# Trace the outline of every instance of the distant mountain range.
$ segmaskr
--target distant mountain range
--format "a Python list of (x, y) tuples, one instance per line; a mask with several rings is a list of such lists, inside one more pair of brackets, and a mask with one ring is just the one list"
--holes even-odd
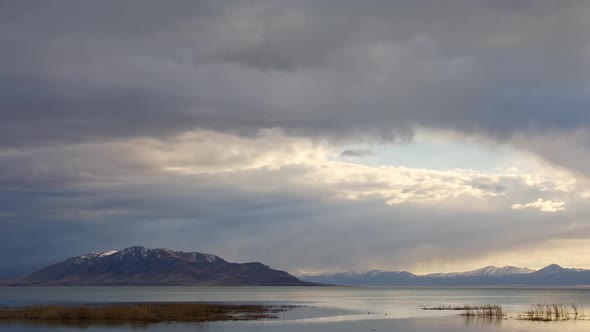
[(243, 263), (232, 263), (214, 255), (196, 252), (184, 252), (167, 249), (150, 249), (139, 246), (134, 246), (122, 250), (88, 254), (69, 258), (64, 261), (51, 265), (19, 279), (8, 279), (0, 280), (0, 285), (20, 286), (29, 285), (36, 286), (105, 285), (257, 285), (280, 286), (302, 286), (322, 284), (360, 286), (500, 286), (590, 286), (590, 270), (562, 268), (555, 263), (537, 271), (530, 269), (511, 266), (500, 267), (490, 266), (468, 272), (436, 273), (417, 275), (403, 271), (386, 271), (374, 270), (366, 272), (351, 272), (320, 275), (304, 275), (298, 278), (284, 271), (275, 270), (259, 262)]
[(215, 255), (193, 252), (183, 252), (166, 249), (149, 249), (139, 246), (135, 246), (118, 251), (110, 251), (99, 253), (90, 253), (85, 255), (73, 257), (61, 262), (46, 267), (23, 278), (3, 281), (4, 285), (68, 286), (73, 285), (255, 285), (294, 286), (311, 285), (312, 283), (302, 281), (286, 272), (272, 269), (268, 266), (258, 262), (246, 263), (230, 263)]
[(445, 286), (453, 287), (468, 286), (590, 286), (590, 270), (574, 269), (563, 268), (555, 263), (537, 271), (531, 269), (509, 266), (501, 267), (489, 266), (472, 271), (449, 273), (435, 273), (424, 275), (416, 275), (409, 272), (371, 270), (367, 272), (352, 272), (318, 275), (305, 275), (299, 276), (302, 280), (319, 283), (338, 285), (363, 286)]

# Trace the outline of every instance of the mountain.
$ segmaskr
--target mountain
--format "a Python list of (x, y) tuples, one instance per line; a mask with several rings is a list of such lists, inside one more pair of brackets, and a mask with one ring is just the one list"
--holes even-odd
[(348, 272), (326, 275), (304, 276), (300, 276), (301, 279), (312, 282), (324, 284), (357, 286), (368, 285), (388, 285), (391, 280), (402, 283), (408, 283), (418, 276), (411, 273), (403, 271), (401, 272), (372, 270), (367, 272)]
[(339, 285), (362, 286), (443, 286), (448, 287), (475, 286), (590, 286), (590, 270), (563, 268), (556, 264), (552, 264), (537, 271), (526, 268), (520, 268), (511, 266), (499, 267), (490, 266), (468, 272), (440, 273), (435, 273), (424, 275), (417, 275), (407, 272), (384, 271), (374, 270), (366, 272), (353, 272), (319, 275), (304, 275), (299, 277), (303, 280), (313, 282)]
[(537, 271), (539, 275), (540, 274), (544, 274), (543, 275), (559, 273), (567, 269), (565, 269), (560, 266), (556, 264), (551, 264)]
[(135, 246), (118, 251), (110, 251), (99, 253), (90, 253), (85, 255), (73, 257), (61, 262), (46, 267), (14, 282), (13, 285), (152, 285), (270, 285), (289, 286), (310, 285), (311, 283), (302, 281), (286, 272), (275, 270), (258, 262), (246, 263), (230, 263), (215, 255), (193, 252), (183, 252), (166, 249), (149, 249), (139, 246)]
[(522, 268), (511, 266), (498, 267), (492, 266), (487, 266), (482, 268), (471, 271), (463, 272), (441, 273), (435, 273), (424, 275), (427, 277), (438, 278), (461, 277), (489, 276), (501, 276), (517, 274), (525, 274), (534, 272), (536, 271), (528, 268)]

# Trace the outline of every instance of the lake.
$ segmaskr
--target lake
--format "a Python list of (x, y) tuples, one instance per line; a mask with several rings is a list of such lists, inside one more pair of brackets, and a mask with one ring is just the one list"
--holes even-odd
[(54, 304), (154, 302), (211, 302), (273, 304), (279, 305), (290, 304), (299, 306), (289, 311), (281, 313), (279, 319), (258, 321), (206, 323), (114, 324), (91, 325), (42, 322), (0, 322), (0, 331), (71, 331), (81, 329), (88, 331), (198, 331), (206, 332), (263, 331), (309, 332), (318, 331), (509, 331), (590, 331), (590, 320), (574, 320), (558, 322), (536, 322), (513, 319), (488, 319), (459, 317), (457, 311), (439, 311), (419, 310), (418, 306), (498, 304), (503, 306), (504, 312), (513, 315), (526, 311), (532, 303), (572, 303), (584, 306), (590, 315), (590, 289), (490, 288), (387, 288), (335, 287), (5, 287), (0, 289), (0, 305)]

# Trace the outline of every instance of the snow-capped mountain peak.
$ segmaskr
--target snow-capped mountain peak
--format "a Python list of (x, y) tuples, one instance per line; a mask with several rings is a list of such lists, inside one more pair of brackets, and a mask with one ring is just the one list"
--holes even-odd
[(462, 272), (440, 273), (434, 273), (425, 275), (425, 277), (439, 278), (460, 277), (492, 276), (501, 276), (519, 274), (525, 274), (534, 272), (536, 271), (528, 268), (523, 268), (511, 266), (498, 267), (494, 266), (487, 266), (482, 268), (470, 271)]
[(149, 249), (142, 246), (133, 246), (120, 250), (111, 250), (97, 253), (93, 252), (83, 255), (70, 258), (69, 261), (70, 261), (77, 265), (82, 264), (92, 264), (97, 261), (108, 258), (112, 258), (118, 261), (142, 261), (152, 257), (152, 258), (173, 257), (199, 262), (215, 263), (216, 262), (223, 262), (223, 259), (211, 254), (196, 252), (184, 252), (161, 248), (157, 249)]
[(99, 253), (93, 252), (83, 255), (70, 258), (71, 261), (75, 264), (81, 264), (88, 261), (98, 258), (105, 257), (112, 255), (118, 252), (119, 251), (111, 250), (109, 251), (101, 252)]

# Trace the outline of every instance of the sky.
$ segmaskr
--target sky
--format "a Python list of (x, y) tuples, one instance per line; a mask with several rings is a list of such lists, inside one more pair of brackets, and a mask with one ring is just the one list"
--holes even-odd
[(0, 2), (0, 276), (18, 276), (71, 256), (138, 245), (212, 253), (234, 262), (258, 261), (295, 274), (377, 269), (426, 273), (470, 270), (488, 265), (540, 268), (553, 262), (567, 267), (590, 268), (590, 31), (590, 1), (428, 0), (395, 1), (309, 0), (212, 0), (44, 1), (17, 0)]

